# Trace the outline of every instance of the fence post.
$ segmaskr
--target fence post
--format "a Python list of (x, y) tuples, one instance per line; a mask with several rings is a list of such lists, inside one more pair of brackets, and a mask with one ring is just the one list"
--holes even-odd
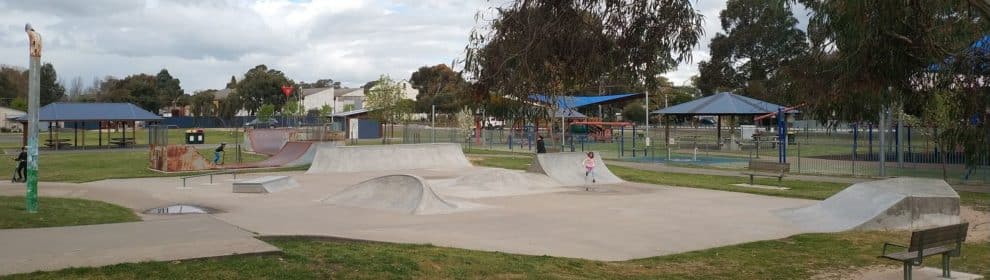
[(886, 139), (885, 135), (888, 128), (887, 121), (887, 109), (885, 105), (881, 110), (880, 114), (879, 135), (879, 172), (879, 176), (882, 177), (886, 176), (885, 162), (886, 160), (886, 150), (887, 146)]

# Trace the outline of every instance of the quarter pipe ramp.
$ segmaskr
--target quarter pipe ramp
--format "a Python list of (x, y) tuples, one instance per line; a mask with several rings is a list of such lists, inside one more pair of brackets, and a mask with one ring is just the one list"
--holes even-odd
[(441, 144), (413, 144), (362, 146), (341, 146), (330, 148), (322, 148), (317, 151), (311, 166), (306, 173), (311, 174), (338, 173), (372, 171), (387, 171), (429, 169), (453, 169), (464, 168), (472, 166), (463, 153), (459, 144), (443, 143)]
[(247, 131), (244, 136), (245, 144), (245, 148), (252, 152), (267, 155), (275, 155), (281, 150), (283, 146), (291, 140), (296, 133), (296, 130), (292, 129), (252, 129)]
[(911, 178), (895, 178), (855, 184), (817, 204), (803, 208), (779, 210), (776, 214), (806, 230), (816, 232), (836, 232), (850, 230), (914, 230), (960, 223), (959, 195), (945, 181), (937, 179)]
[(554, 180), (565, 186), (579, 186), (591, 184), (612, 184), (625, 182), (610, 171), (601, 158), (600, 154), (595, 151), (595, 172), (594, 176), (595, 182), (592, 182), (592, 176), (586, 176), (583, 164), (586, 154), (579, 152), (568, 152), (566, 153), (551, 153), (537, 154), (527, 171), (534, 173), (545, 174)]

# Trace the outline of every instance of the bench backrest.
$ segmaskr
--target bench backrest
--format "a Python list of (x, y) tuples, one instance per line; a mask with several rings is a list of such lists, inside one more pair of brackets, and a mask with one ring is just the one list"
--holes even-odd
[(963, 224), (952, 225), (912, 232), (911, 241), (909, 247), (910, 252), (920, 251), (931, 248), (948, 245), (960, 246), (963, 241), (964, 241), (968, 231), (968, 223), (961, 223)]
[(766, 161), (761, 161), (751, 160), (749, 162), (748, 169), (756, 171), (764, 171), (777, 172), (782, 173), (789, 172), (790, 165), (786, 163), (781, 163)]

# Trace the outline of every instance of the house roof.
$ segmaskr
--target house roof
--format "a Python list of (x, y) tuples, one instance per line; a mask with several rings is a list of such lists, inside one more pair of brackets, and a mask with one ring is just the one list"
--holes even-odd
[(356, 91), (360, 91), (361, 94), (363, 94), (363, 88), (341, 88), (339, 89), (335, 89), (334, 92), (334, 96), (337, 97), (347, 95)]
[[(621, 94), (616, 94), (600, 96), (560, 96), (556, 97), (556, 103), (558, 107), (569, 108), (578, 108), (590, 105), (604, 104), (620, 102), (641, 98), (643, 97), (643, 94), (637, 93), (619, 93)], [(529, 96), (530, 100), (546, 104), (551, 103), (551, 98), (547, 96), (539, 94), (533, 94)]]
[[(120, 121), (136, 121), (159, 120), (163, 119), (162, 117), (150, 112), (130, 103), (51, 103), (39, 109), (39, 121), (86, 121), (97, 120)], [(18, 121), (27, 121), (27, 116), (23, 115), (14, 119)]]
[(367, 114), (370, 110), (366, 108), (361, 108), (363, 109), (358, 109), (345, 112), (335, 113), (330, 116), (332, 117), (350, 117), (363, 114)]
[(312, 88), (302, 89), (302, 93), (303, 97), (315, 94), (329, 90), (333, 91), (333, 88), (327, 87), (323, 87), (325, 88)]
[(233, 91), (233, 89), (224, 88), (226, 89), (217, 90), (217, 91), (213, 93), (214, 97), (214, 99), (224, 99), (228, 97)]
[[(651, 112), (654, 114), (679, 115), (758, 115), (776, 112), (783, 106), (727, 92), (723, 92), (684, 103)], [(797, 110), (793, 110), (787, 113), (797, 113)]]

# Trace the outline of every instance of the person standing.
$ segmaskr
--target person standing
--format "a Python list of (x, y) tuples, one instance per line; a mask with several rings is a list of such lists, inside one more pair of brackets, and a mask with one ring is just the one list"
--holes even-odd
[(224, 149), (226, 144), (227, 143), (223, 142), (215, 149), (214, 157), (214, 161), (213, 159), (214, 164), (220, 164), (220, 161), (224, 152)]
[(586, 171), (585, 180), (586, 182), (588, 176), (590, 175), (592, 179), (592, 183), (596, 183), (595, 173), (594, 171), (596, 163), (595, 162), (594, 157), (594, 153), (592, 152), (588, 152), (586, 157), (583, 162)]
[(22, 147), (21, 151), (15, 160), (17, 161), (16, 175), (15, 182), (24, 182), (26, 179), (27, 155), (26, 151), (26, 147)]
[(536, 143), (537, 153), (546, 153), (546, 149), (543, 137), (540, 134), (539, 136), (538, 134)]

